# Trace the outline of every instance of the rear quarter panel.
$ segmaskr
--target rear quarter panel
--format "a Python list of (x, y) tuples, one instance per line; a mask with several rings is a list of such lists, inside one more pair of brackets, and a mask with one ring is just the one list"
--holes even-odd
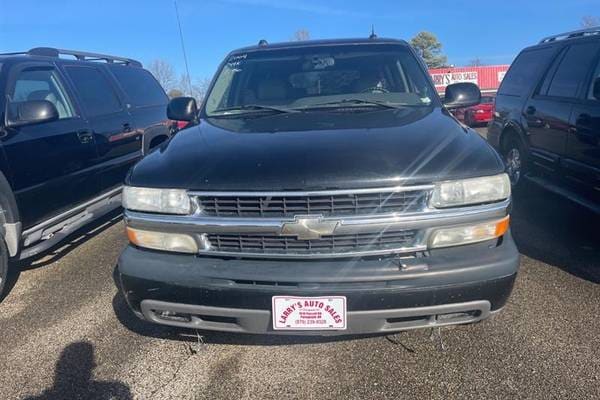
[(525, 143), (524, 131), (521, 127), (522, 120), (521, 117), (521, 111), (525, 98), (509, 95), (498, 95), (496, 98), (495, 109), (492, 120), (490, 123), (488, 133), (488, 141), (498, 150), (500, 150), (501, 142), (501, 135), (506, 129), (511, 128), (521, 135), (522, 135)]

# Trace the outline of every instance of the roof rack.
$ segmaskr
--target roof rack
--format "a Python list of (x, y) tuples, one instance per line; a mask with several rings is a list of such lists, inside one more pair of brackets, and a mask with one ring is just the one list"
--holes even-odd
[(545, 43), (554, 42), (554, 41), (586, 36), (599, 35), (600, 33), (600, 26), (597, 27), (589, 28), (573, 31), (563, 33), (546, 37), (539, 42), (540, 44)]
[(138, 61), (130, 58), (120, 57), (103, 54), (70, 50), (45, 47), (36, 47), (38, 48), (33, 48), (26, 52), (5, 53), (1, 55), (30, 55), (52, 57), (57, 58), (61, 55), (70, 55), (81, 61), (104, 61), (108, 63), (112, 63), (129, 65), (141, 67), (143, 65)]

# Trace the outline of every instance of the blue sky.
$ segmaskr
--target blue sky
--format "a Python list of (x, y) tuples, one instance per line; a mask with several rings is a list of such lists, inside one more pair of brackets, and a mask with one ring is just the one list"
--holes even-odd
[[(307, 29), (313, 38), (367, 37), (372, 23), (379, 36), (409, 39), (422, 29), (436, 33), (451, 64), (462, 65), (477, 57), (487, 64), (510, 63), (519, 50), (546, 35), (579, 28), (581, 18), (585, 15), (600, 16), (600, 0), (507, 0), (467, 1), (345, 0), (177, 0), (183, 28), (192, 76), (198, 78), (211, 77), (222, 59), (231, 49), (255, 43), (263, 37), (272, 42), (289, 40), (295, 31), (301, 28)], [(179, 72), (183, 72), (183, 61), (172, 0), (129, 1), (125, 0), (38, 0), (0, 0), (0, 52), (25, 50), (37, 46), (50, 46), (108, 53), (136, 58), (146, 64), (155, 58), (169, 59)]]

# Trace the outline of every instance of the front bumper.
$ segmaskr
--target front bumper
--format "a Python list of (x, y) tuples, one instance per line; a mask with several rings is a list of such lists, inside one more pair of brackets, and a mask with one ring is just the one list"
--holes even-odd
[[(398, 331), (417, 328), (468, 323), (484, 319), (504, 306), (511, 292), (519, 263), (518, 251), (509, 233), (499, 240), (452, 248), (431, 250), (427, 256), (414, 258), (377, 258), (322, 260), (291, 260), (229, 259), (163, 253), (127, 247), (120, 257), (118, 268), (123, 292), (129, 305), (139, 317), (161, 324), (192, 328), (246, 333), (297, 334), (357, 334)], [(347, 296), (347, 329), (342, 331), (273, 331), (271, 317), (271, 298), (277, 295), (304, 296)], [(164, 311), (171, 313), (175, 317), (164, 318)]]

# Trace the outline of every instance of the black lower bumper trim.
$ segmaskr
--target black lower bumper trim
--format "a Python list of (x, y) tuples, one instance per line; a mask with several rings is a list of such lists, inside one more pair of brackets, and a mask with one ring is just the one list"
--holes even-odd
[(151, 300), (143, 300), (141, 304), (142, 313), (144, 318), (156, 323), (173, 326), (198, 329), (223, 331), (241, 333), (257, 333), (307, 335), (333, 335), (379, 333), (393, 332), (423, 328), (430, 328), (476, 322), (490, 317), (490, 303), (484, 300), (461, 303), (445, 304), (425, 307), (347, 312), (347, 327), (342, 330), (327, 331), (301, 330), (274, 330), (271, 321), (271, 312), (266, 310), (239, 309), (182, 304)]
[(229, 288), (194, 287), (194, 288), (179, 286), (120, 275), (123, 291), (131, 307), (140, 314), (142, 310), (141, 303), (145, 300), (152, 300), (178, 304), (183, 304), (234, 309), (261, 310), (270, 312), (272, 296), (278, 295), (311, 296), (346, 296), (348, 311), (390, 310), (433, 306), (476, 301), (488, 301), (491, 311), (502, 308), (511, 293), (516, 274), (493, 280), (438, 287), (406, 288), (335, 290), (287, 290), (283, 287), (261, 288), (256, 289), (235, 287)]
[[(271, 312), (273, 296), (317, 297), (332, 296), (345, 296), (349, 318), (364, 313), (381, 313), (371, 322), (352, 328), (360, 332), (382, 332), (381, 320), (387, 324), (410, 322), (406, 320), (394, 321), (395, 315), (402, 319), (405, 310), (425, 309), (432, 307), (453, 307), (458, 305), (485, 302), (488, 306), (487, 311), (467, 310), (471, 322), (503, 307), (511, 293), (519, 263), (519, 254), (509, 234), (499, 244), (487, 243), (430, 251), (426, 257), (412, 259), (420, 268), (404, 268), (405, 260), (394, 258), (347, 260), (297, 261), (219, 259), (155, 252), (129, 247), (122, 253), (118, 266), (121, 285), (128, 303), (138, 316), (160, 323), (176, 324), (163, 320), (159, 322), (149, 310), (153, 307), (166, 312), (165, 316), (172, 322), (179, 320), (188, 326), (193, 316), (198, 315), (203, 324), (209, 322), (223, 330), (223, 324), (237, 324), (247, 311), (264, 322)], [(432, 310), (428, 314), (415, 316), (418, 320), (426, 318), (419, 326), (437, 318), (438, 310)], [(266, 332), (262, 322), (260, 326), (243, 327), (243, 332)], [(202, 311), (215, 309), (216, 313), (202, 314)], [(235, 330), (239, 328), (226, 325)]]

